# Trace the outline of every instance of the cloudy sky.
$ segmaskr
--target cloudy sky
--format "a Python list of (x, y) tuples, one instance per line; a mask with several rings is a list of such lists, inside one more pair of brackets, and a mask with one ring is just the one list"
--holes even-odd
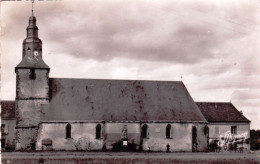
[[(227, 1), (221, 0), (152, 0), (85, 0), (71, 1), (67, 0), (49, 1), (36, 1), (34, 6), (40, 38), (43, 42), (43, 59), (51, 68), (50, 77), (85, 78), (112, 79), (166, 80), (180, 81), (181, 78), (195, 101), (232, 102), (246, 117), (252, 121), (251, 128), (260, 129), (260, 74), (260, 0), (231, 0)], [(31, 2), (23, 1), (9, 2), (5, 1), (1, 3), (1, 74), (2, 100), (15, 100), (15, 75), (14, 68), (22, 59), (22, 42), (26, 35), (26, 28), (28, 24), (28, 19), (31, 14)]]

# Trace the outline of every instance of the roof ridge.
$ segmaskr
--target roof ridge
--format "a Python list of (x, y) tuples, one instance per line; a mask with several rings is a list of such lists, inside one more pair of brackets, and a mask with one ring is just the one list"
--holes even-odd
[(15, 100), (0, 100), (0, 102), (15, 102)]
[(195, 103), (219, 103), (232, 104), (231, 102), (214, 102), (200, 101), (195, 101)]
[(183, 83), (183, 81), (174, 81), (164, 80), (166, 81), (162, 80), (145, 80), (129, 79), (106, 79), (90, 78), (59, 78), (51, 77), (48, 79), (57, 79), (72, 80), (103, 80), (118, 81), (138, 81), (153, 82), (176, 82)]

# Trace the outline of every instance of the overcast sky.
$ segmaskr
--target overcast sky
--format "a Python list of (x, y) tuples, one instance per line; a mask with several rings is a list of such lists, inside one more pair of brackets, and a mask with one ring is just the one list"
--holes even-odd
[[(180, 0), (112, 0), (40, 1), (36, 1), (34, 6), (40, 38), (43, 42), (43, 59), (51, 68), (50, 77), (80, 78), (117, 79), (160, 80), (167, 80), (180, 81), (181, 78), (195, 101), (231, 102), (251, 121), (251, 128), (260, 129), (260, 30), (260, 1), (256, 0)], [(15, 100), (15, 75), (14, 68), (22, 59), (22, 42), (26, 35), (26, 28), (28, 24), (28, 19), (31, 14), (31, 2), (24, 1), (6, 2), (1, 2), (1, 21), (2, 25), (1, 38), (1, 58), (2, 64), (1, 74), (2, 100)]]

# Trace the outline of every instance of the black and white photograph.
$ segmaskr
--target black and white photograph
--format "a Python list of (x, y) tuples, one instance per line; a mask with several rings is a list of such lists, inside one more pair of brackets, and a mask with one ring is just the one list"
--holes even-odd
[(217, 163), (256, 164), (260, 162), (260, 0), (254, 0), (130, 0), (0, 0), (0, 14), (1, 90), (1, 164), (48, 164), (125, 163), (137, 164), (148, 163), (182, 163), (186, 164)]

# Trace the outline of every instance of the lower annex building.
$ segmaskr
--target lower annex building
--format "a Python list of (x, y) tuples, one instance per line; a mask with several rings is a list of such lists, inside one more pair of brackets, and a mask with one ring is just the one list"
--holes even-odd
[[(202, 151), (207, 151), (209, 144), (209, 140), (211, 124), (199, 107), (193, 100), (182, 81), (161, 81), (127, 80), (87, 79), (49, 78), (50, 67), (43, 62), (42, 53), (42, 43), (38, 36), (38, 28), (36, 25), (36, 18), (32, 15), (29, 19), (29, 24), (27, 28), (27, 36), (23, 43), (22, 61), (15, 67), (16, 79), (16, 97), (15, 101), (1, 101), (2, 136), (1, 140), (2, 148), (12, 148), (16, 150), (112, 150), (116, 151), (120, 150), (131, 151), (140, 150), (163, 151)], [(243, 116), (247, 121), (247, 128), (244, 130), (249, 130), (250, 122)]]

